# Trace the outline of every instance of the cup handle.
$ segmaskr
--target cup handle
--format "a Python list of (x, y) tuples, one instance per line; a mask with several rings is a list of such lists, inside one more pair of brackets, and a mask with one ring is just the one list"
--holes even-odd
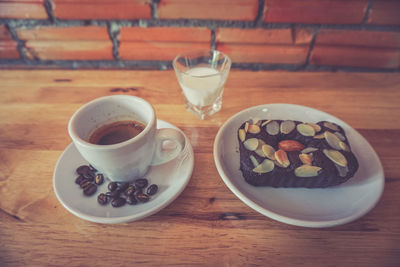
[(155, 140), (156, 144), (156, 148), (151, 165), (159, 165), (167, 162), (177, 157), (185, 146), (185, 138), (183, 134), (178, 130), (170, 128), (164, 128), (160, 129), (157, 129)]

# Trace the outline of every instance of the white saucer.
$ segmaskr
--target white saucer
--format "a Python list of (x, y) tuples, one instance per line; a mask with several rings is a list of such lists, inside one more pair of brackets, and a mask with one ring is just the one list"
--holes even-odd
[[(114, 209), (109, 203), (107, 206), (102, 206), (97, 203), (97, 194), (108, 192), (107, 188), (108, 180), (98, 187), (97, 193), (91, 197), (87, 197), (83, 195), (82, 189), (74, 182), (77, 175), (75, 169), (81, 165), (88, 164), (81, 156), (73, 143), (67, 147), (60, 157), (55, 168), (53, 178), (53, 184), (55, 193), (58, 199), (65, 208), (73, 214), (83, 219), (94, 222), (110, 224), (126, 222), (137, 220), (151, 215), (159, 211), (168, 205), (179, 196), (189, 182), (194, 166), (194, 159), (193, 150), (189, 141), (185, 135), (186, 144), (184, 148), (177, 158), (167, 163), (151, 167), (146, 176), (150, 184), (157, 184), (159, 189), (156, 195), (152, 196), (150, 201), (144, 204), (128, 205)], [(158, 128), (178, 128), (162, 120), (157, 121)]]
[[(214, 158), (218, 172), (229, 189), (240, 199), (250, 207), (264, 215), (281, 222), (289, 224), (307, 227), (329, 227), (350, 222), (364, 215), (375, 206), (382, 194), (384, 186), (384, 175), (381, 163), (376, 153), (371, 146), (359, 133), (344, 122), (334, 116), (318, 110), (303, 106), (287, 104), (268, 104), (250, 108), (242, 111), (233, 116), (222, 126), (217, 134), (214, 144)], [(354, 152), (359, 162), (359, 169), (353, 178), (338, 186), (322, 189), (290, 188), (255, 187), (246, 183), (240, 170), (238, 142), (236, 134), (238, 129), (242, 123), (250, 118), (269, 119), (289, 119), (308, 122), (315, 122), (325, 120), (334, 122), (342, 126), (345, 131)]]

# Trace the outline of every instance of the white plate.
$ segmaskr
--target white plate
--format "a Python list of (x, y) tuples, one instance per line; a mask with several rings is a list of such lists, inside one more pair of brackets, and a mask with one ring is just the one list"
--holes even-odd
[[(152, 215), (168, 205), (179, 196), (186, 186), (189, 181), (193, 171), (194, 161), (193, 150), (189, 140), (185, 137), (186, 144), (184, 148), (177, 158), (167, 163), (151, 167), (146, 176), (150, 184), (157, 184), (159, 189), (156, 195), (152, 196), (150, 201), (144, 204), (130, 205), (126, 205), (118, 208), (114, 208), (109, 204), (103, 207), (97, 203), (97, 195), (102, 192), (107, 192), (107, 185), (109, 181), (106, 180), (98, 189), (96, 194), (90, 197), (84, 196), (82, 190), (74, 181), (77, 176), (75, 169), (81, 165), (88, 164), (81, 156), (72, 142), (61, 155), (56, 165), (53, 177), (53, 184), (55, 193), (58, 199), (65, 208), (73, 214), (83, 219), (94, 222), (109, 224), (127, 222), (137, 220)], [(158, 128), (178, 128), (162, 120), (157, 121)]]
[[(267, 105), (256, 106), (242, 111), (233, 116), (222, 126), (217, 134), (214, 144), (214, 158), (218, 172), (229, 189), (240, 199), (250, 207), (264, 215), (284, 223), (307, 227), (329, 227), (350, 222), (364, 215), (376, 205), (383, 191), (384, 185), (384, 175), (381, 163), (376, 153), (371, 146), (359, 133), (344, 122), (334, 116), (318, 110), (303, 106), (288, 104), (265, 104)], [(315, 122), (325, 120), (334, 122), (343, 127), (359, 163), (359, 169), (353, 178), (338, 186), (321, 189), (289, 188), (256, 187), (246, 183), (239, 168), (240, 167), (238, 142), (236, 134), (241, 124), (250, 118), (269, 119), (288, 119), (309, 122)]]

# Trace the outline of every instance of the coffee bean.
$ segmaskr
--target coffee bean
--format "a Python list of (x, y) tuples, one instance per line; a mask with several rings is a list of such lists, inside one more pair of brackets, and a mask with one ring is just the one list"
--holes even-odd
[(108, 184), (108, 188), (111, 192), (112, 191), (116, 190), (118, 186), (116, 182), (111, 182)]
[(95, 175), (92, 171), (88, 170), (87, 172), (82, 175), (87, 179), (92, 182), (93, 180), (94, 182), (95, 176)]
[(126, 196), (130, 196), (134, 194), (136, 190), (135, 186), (133, 185), (129, 185), (129, 187), (124, 191), (126, 192), (124, 192)]
[(107, 192), (106, 195), (114, 199), (115, 198), (119, 198), (120, 196), (120, 192), (119, 190), (115, 190), (113, 191)]
[(139, 193), (141, 194), (137, 194), (136, 197), (138, 200), (139, 201), (144, 203), (145, 202), (149, 201), (150, 197), (147, 195), (143, 193)]
[(147, 189), (146, 193), (151, 196), (157, 193), (158, 189), (158, 186), (155, 184), (151, 184), (153, 185), (150, 185)]
[(86, 179), (81, 175), (80, 175), (75, 179), (75, 183), (79, 185), (82, 183), (83, 179)]
[(95, 178), (95, 184), (97, 185), (101, 185), (104, 181), (104, 175), (100, 173), (98, 173)]
[(83, 190), (84, 189), (88, 186), (92, 184), (90, 181), (86, 180), (84, 181), (80, 184), (80, 186)]
[(119, 189), (121, 192), (126, 190), (129, 186), (129, 183), (125, 182), (124, 182), (120, 184), (119, 185)]
[(85, 187), (83, 193), (85, 194), (83, 195), (89, 196), (94, 195), (92, 194), (96, 193), (97, 189), (97, 186), (93, 184), (91, 184)]
[(121, 197), (113, 199), (111, 203), (113, 207), (120, 207), (124, 205), (125, 205), (126, 201), (125, 198), (122, 198)]
[(106, 194), (102, 193), (100, 195), (99, 193), (97, 200), (100, 205), (106, 205), (108, 202), (108, 196)]
[(81, 165), (83, 166), (78, 167), (76, 170), (77, 173), (81, 175), (84, 175), (88, 170), (89, 172), (89, 166), (85, 165)]
[(138, 202), (134, 195), (131, 195), (126, 198), (126, 202), (130, 205), (136, 205)]
[(145, 188), (148, 184), (148, 180), (144, 178), (140, 178), (142, 179), (137, 179), (135, 182), (135, 186), (141, 188)]
[(96, 170), (92, 165), (88, 164), (90, 165), (88, 166), (90, 171), (95, 172), (97, 172), (97, 168)]

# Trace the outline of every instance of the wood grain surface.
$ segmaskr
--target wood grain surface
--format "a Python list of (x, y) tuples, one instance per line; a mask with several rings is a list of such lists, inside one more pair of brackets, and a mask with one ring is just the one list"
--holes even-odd
[[(202, 121), (185, 111), (179, 86), (173, 71), (41, 70), (0, 70), (0, 266), (133, 266), (137, 265), (230, 266), (260, 265), (265, 266), (400, 266), (400, 75), (396, 73), (266, 72), (231, 71), (225, 89), (222, 110), (210, 119)], [(363, 217), (351, 223), (330, 228), (315, 229), (292, 226), (275, 221), (256, 212), (239, 200), (224, 184), (216, 169), (213, 158), (213, 142), (219, 128), (229, 117), (246, 108), (265, 103), (292, 103), (309, 106), (329, 113), (340, 118), (358, 130), (370, 143), (379, 155), (385, 171), (385, 187), (383, 195), (376, 207)], [(182, 129), (191, 141), (195, 154), (195, 166), (190, 182), (182, 194), (171, 204), (156, 214), (139, 221), (114, 225), (103, 225), (85, 221), (69, 213), (58, 201), (52, 189), (52, 175), (57, 159), (71, 141), (66, 130), (68, 120), (78, 107), (94, 98), (113, 94), (125, 94), (143, 97), (154, 105), (158, 118), (169, 122)]]

